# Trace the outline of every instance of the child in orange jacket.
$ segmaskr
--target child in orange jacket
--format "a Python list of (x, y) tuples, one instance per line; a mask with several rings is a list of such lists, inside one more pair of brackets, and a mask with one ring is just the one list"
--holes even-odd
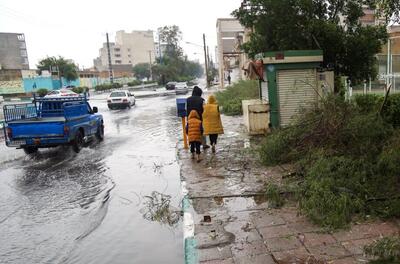
[(203, 129), (202, 122), (200, 116), (197, 112), (196, 110), (192, 110), (189, 115), (186, 127), (186, 134), (188, 135), (188, 139), (190, 144), (190, 149), (193, 160), (195, 157), (195, 152), (196, 154), (197, 163), (201, 161), (200, 156), (201, 152), (200, 148), (202, 140)]

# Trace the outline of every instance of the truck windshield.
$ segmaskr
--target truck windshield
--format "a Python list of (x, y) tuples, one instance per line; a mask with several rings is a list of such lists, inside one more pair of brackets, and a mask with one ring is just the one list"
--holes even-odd
[(125, 97), (126, 96), (125, 92), (114, 92), (110, 94), (110, 97)]

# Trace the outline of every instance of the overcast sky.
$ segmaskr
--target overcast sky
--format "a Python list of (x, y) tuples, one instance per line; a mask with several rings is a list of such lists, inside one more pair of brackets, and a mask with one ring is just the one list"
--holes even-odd
[(202, 44), (202, 33), (206, 34), (208, 44), (213, 58), (216, 44), (216, 18), (230, 17), (230, 13), (235, 9), (240, 6), (241, 0), (148, 0), (141, 1), (137, 0), (114, 0), (110, 1), (98, 0), (71, 0), (67, 1), (43, 0), (39, 1), (27, 0), (0, 0), (0, 32), (12, 32), (25, 34), (29, 60), (31, 68), (35, 68), (38, 60), (47, 56), (60, 55), (73, 60), (81, 66), (87, 68), (93, 66), (93, 59), (98, 56), (98, 51), (105, 39), (105, 33), (110, 32), (110, 41), (114, 41), (115, 32), (119, 30), (131, 31), (136, 30), (155, 30), (160, 26), (177, 24), (183, 33), (182, 47), (190, 59), (203, 59), (202, 48), (186, 44), (185, 41)]

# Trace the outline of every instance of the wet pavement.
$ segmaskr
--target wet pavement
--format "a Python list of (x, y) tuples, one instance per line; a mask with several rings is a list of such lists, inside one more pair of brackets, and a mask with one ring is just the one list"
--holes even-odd
[(138, 105), (129, 110), (109, 111), (104, 101), (92, 98), (91, 105), (99, 107), (99, 112), (103, 114), (105, 122), (105, 141), (92, 143), (78, 154), (74, 154), (71, 149), (59, 148), (41, 151), (36, 157), (28, 157), (20, 150), (6, 148), (0, 138), (0, 263), (171, 263), (183, 263), (183, 246), (182, 223), (180, 215), (181, 197), (179, 167), (176, 156), (176, 143), (181, 131), (181, 122), (175, 115), (175, 96), (136, 100)]

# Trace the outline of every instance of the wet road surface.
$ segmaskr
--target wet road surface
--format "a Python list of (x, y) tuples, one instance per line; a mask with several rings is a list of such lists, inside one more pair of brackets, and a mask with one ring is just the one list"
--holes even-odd
[(104, 101), (92, 100), (90, 105), (99, 107), (99, 112), (103, 114), (105, 122), (105, 140), (99, 143), (95, 141), (76, 155), (70, 149), (58, 148), (43, 150), (35, 157), (28, 157), (22, 151), (4, 147), (4, 143), (0, 138), (0, 263), (175, 263), (183, 263), (183, 244), (181, 221), (179, 212), (181, 196), (180, 191), (179, 168), (176, 158), (176, 144), (181, 128), (179, 119), (175, 117), (175, 96), (137, 100), (137, 105), (129, 110), (108, 111)]

